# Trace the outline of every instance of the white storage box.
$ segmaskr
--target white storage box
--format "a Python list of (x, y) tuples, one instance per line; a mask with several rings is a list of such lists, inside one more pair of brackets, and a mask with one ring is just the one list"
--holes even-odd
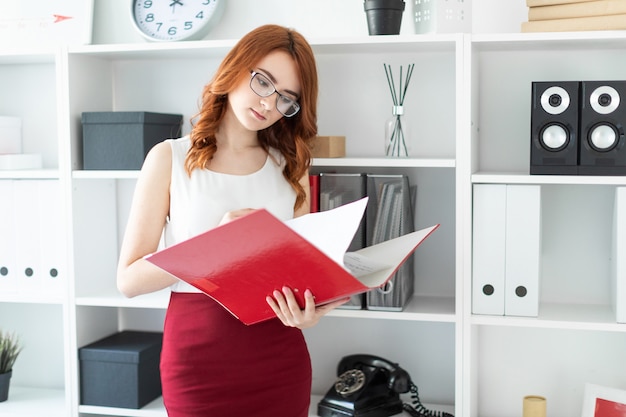
[(5, 116), (0, 116), (0, 154), (18, 154), (22, 152), (21, 122), (21, 119), (17, 117)]
[(414, 13), (415, 33), (419, 34), (428, 33), (471, 33), (471, 0), (415, 0), (413, 9)]
[(0, 154), (0, 170), (17, 170), (38, 169), (42, 169), (42, 158), (41, 154)]

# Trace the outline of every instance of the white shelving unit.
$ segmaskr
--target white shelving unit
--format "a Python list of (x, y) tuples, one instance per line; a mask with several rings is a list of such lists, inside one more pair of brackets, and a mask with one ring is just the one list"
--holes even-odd
[[(469, 181), (473, 184), (533, 184), (541, 186), (541, 264), (539, 314), (537, 318), (471, 315), (471, 280), (464, 288), (463, 336), (464, 352), (463, 415), (487, 417), (520, 414), (522, 396), (531, 394), (544, 395), (547, 399), (547, 414), (553, 416), (580, 415), (585, 382), (626, 389), (623, 371), (626, 365), (622, 352), (626, 345), (626, 325), (617, 323), (611, 305), (610, 274), (609, 270), (614, 187), (626, 184), (626, 177), (557, 176), (529, 175), (531, 88), (531, 81), (599, 80), (625, 79), (621, 68), (625, 63), (626, 36), (622, 32), (474, 35), (466, 43), (468, 96), (466, 106), (470, 110), (471, 126)], [(464, 214), (464, 277), (471, 277), (471, 209)]]
[[(334, 380), (336, 365), (342, 356), (356, 352), (376, 354), (396, 361), (412, 375), (423, 401), (464, 417), (519, 416), (523, 395), (536, 394), (548, 397), (548, 414), (559, 417), (579, 414), (585, 382), (625, 388), (626, 325), (616, 323), (611, 309), (605, 248), (609, 245), (613, 187), (626, 185), (624, 177), (529, 176), (530, 81), (566, 79), (619, 79), (626, 64), (626, 36), (621, 33), (576, 34), (476, 35), (419, 35), (310, 39), (317, 57), (320, 86), (318, 120), (320, 135), (346, 135), (348, 158), (314, 160), (313, 171), (404, 173), (417, 188), (416, 227), (441, 223), (440, 229), (417, 251), (415, 295), (403, 312), (336, 310), (305, 334), (314, 364), (312, 408)], [(0, 54), (0, 113), (23, 117), (25, 148), (44, 155), (44, 170), (0, 172), (0, 181), (42, 179), (60, 181), (63, 193), (68, 269), (55, 296), (6, 292), (0, 276), (0, 327), (17, 331), (27, 346), (15, 367), (10, 401), (0, 404), (0, 414), (21, 417), (41, 414), (71, 416), (166, 416), (160, 398), (139, 411), (80, 405), (78, 348), (122, 329), (161, 330), (168, 298), (167, 291), (131, 299), (122, 298), (115, 287), (115, 269), (137, 171), (83, 171), (80, 121), (82, 111), (150, 111), (183, 114), (186, 121), (195, 114), (200, 91), (235, 40), (160, 44), (95, 45)], [(537, 319), (471, 315), (472, 249), (472, 185), (481, 183), (541, 185), (542, 190), (543, 240), (540, 315)], [(382, 63), (398, 66), (416, 63), (405, 106), (412, 128), (411, 159), (383, 158), (382, 130), (392, 108)]]

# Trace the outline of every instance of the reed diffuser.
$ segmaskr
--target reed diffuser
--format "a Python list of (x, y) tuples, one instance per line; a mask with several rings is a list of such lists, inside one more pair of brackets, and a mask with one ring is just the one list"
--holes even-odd
[(414, 67), (415, 64), (410, 64), (404, 74), (403, 67), (400, 65), (399, 81), (399, 85), (397, 89), (392, 70), (390, 65), (383, 64), (393, 103), (392, 112), (392, 117), (387, 121), (385, 131), (385, 155), (391, 157), (409, 157), (408, 138), (408, 130), (406, 120), (404, 117), (404, 102)]

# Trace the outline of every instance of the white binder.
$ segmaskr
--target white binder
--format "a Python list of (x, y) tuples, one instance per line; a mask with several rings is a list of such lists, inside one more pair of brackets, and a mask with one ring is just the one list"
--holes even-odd
[(15, 228), (14, 185), (14, 181), (10, 179), (4, 179), (0, 181), (0, 199), (3, 203), (0, 203), (0, 292), (7, 293), (14, 290), (15, 283), (17, 275), (17, 257), (15, 241)]
[(539, 185), (507, 185), (506, 208), (505, 277), (505, 315), (524, 316), (534, 317), (538, 316), (539, 304), (540, 255), (541, 247), (541, 189)]
[(474, 184), (473, 189), (473, 262), (472, 285), (472, 314), (504, 315), (505, 265), (505, 244), (506, 196), (507, 186), (503, 184)]
[(617, 323), (626, 323), (626, 223), (626, 187), (616, 187), (615, 192), (615, 198), (613, 218), (613, 232), (612, 243), (611, 266), (612, 300)]
[(17, 259), (17, 271), (18, 289), (22, 292), (30, 292), (36, 289), (42, 273), (40, 259), (40, 228), (39, 205), (39, 191), (38, 180), (15, 180), (14, 185), (15, 231), (15, 243)]
[(42, 289), (48, 295), (61, 295), (67, 271), (66, 258), (66, 229), (63, 222), (62, 197), (62, 191), (59, 180), (39, 180), (38, 185), (38, 205), (40, 224), (39, 236)]

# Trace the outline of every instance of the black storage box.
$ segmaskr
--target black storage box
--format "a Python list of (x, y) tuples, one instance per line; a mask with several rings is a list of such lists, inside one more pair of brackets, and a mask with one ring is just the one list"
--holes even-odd
[(181, 133), (182, 115), (145, 112), (83, 112), (82, 116), (83, 136), (83, 170), (135, 170), (140, 169), (147, 153), (154, 145), (166, 139), (179, 137)]
[(138, 409), (162, 395), (159, 366), (162, 343), (162, 333), (134, 331), (123, 331), (90, 344), (79, 349), (81, 404), (90, 405)]

